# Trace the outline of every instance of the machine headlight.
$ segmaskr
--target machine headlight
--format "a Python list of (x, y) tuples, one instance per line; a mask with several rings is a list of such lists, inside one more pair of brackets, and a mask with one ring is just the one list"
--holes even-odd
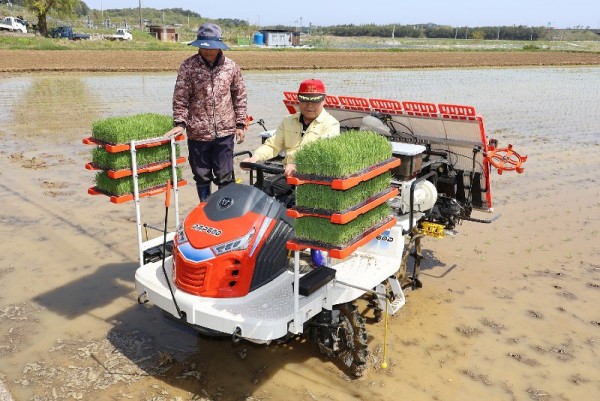
[(255, 233), (255, 229), (253, 227), (250, 232), (243, 236), (239, 238), (232, 240), (228, 242), (217, 245), (211, 248), (214, 254), (217, 256), (222, 254), (228, 252), (243, 250), (247, 249), (249, 245), (251, 240)]

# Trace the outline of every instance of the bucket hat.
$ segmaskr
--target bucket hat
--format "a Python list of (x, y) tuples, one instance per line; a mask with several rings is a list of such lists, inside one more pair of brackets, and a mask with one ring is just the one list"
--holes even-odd
[(212, 23), (203, 23), (199, 28), (197, 32), (197, 39), (189, 44), (189, 45), (205, 49), (216, 49), (229, 50), (229, 48), (226, 44), (222, 42), (222, 32), (221, 28), (217, 25)]
[(325, 86), (321, 80), (315, 79), (309, 79), (301, 82), (298, 91), (298, 100), (302, 102), (312, 102), (317, 103), (322, 101), (326, 98), (326, 93)]

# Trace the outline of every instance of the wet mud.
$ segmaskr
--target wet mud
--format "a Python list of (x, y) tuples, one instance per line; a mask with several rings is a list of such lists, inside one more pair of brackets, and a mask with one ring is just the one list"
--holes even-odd
[[(600, 147), (600, 75), (597, 67), (523, 69), (386, 72), (323, 72), (320, 76), (333, 94), (474, 105), (483, 116), (488, 135), (528, 156), (523, 174), (494, 172), (492, 187), (495, 213), (503, 215), (490, 225), (465, 222), (457, 227), (458, 234), (440, 239), (428, 238), (423, 244), (422, 289), (407, 292), (407, 304), (386, 324), (374, 323), (364, 301), (358, 304), (367, 321), (370, 355), (368, 371), (362, 379), (351, 380), (334, 363), (318, 353), (316, 346), (301, 339), (261, 346), (203, 337), (148, 304), (139, 306), (133, 280), (138, 263), (133, 204), (112, 205), (106, 197), (87, 195), (94, 174), (83, 167), (91, 158), (90, 148), (82, 143), (94, 119), (145, 112), (169, 113), (174, 74), (31, 74), (0, 79), (0, 131), (0, 378), (16, 400), (253, 400), (387, 400), (401, 397), (412, 400), (591, 400), (600, 398), (600, 308), (600, 170), (596, 166)], [(246, 73), (250, 113), (273, 129), (285, 114), (281, 91), (295, 89), (299, 81), (315, 73)], [(165, 211), (162, 198), (144, 201), (141, 211), (148, 225), (161, 229)], [(181, 216), (196, 205), (195, 189), (187, 185), (180, 190)], [(252, 150), (259, 144), (260, 126), (253, 125), (239, 150)], [(147, 229), (150, 237), (162, 235), (157, 229)]]

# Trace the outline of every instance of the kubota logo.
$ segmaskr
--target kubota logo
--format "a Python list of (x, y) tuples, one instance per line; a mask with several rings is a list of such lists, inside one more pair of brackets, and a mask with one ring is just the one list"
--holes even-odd
[(221, 198), (218, 204), (218, 208), (222, 210), (226, 209), (232, 206), (234, 202), (232, 198), (226, 197), (225, 198)]

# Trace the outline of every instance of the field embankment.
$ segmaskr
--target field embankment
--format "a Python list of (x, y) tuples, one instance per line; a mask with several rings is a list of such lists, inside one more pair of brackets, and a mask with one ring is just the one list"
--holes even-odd
[[(563, 66), (600, 65), (600, 53), (551, 52), (547, 51), (412, 51), (321, 51), (296, 49), (298, 50), (268, 50), (230, 51), (226, 54), (237, 62), (245, 70), (271, 70), (342, 69), (459, 68), (533, 66)], [(0, 50), (0, 73), (45, 72), (64, 72), (77, 71), (88, 72), (103, 71), (107, 72), (176, 71), (182, 60), (193, 54), (193, 49), (183, 51), (141, 51), (119, 50), (104, 51), (90, 50), (49, 51), (37, 50)]]

